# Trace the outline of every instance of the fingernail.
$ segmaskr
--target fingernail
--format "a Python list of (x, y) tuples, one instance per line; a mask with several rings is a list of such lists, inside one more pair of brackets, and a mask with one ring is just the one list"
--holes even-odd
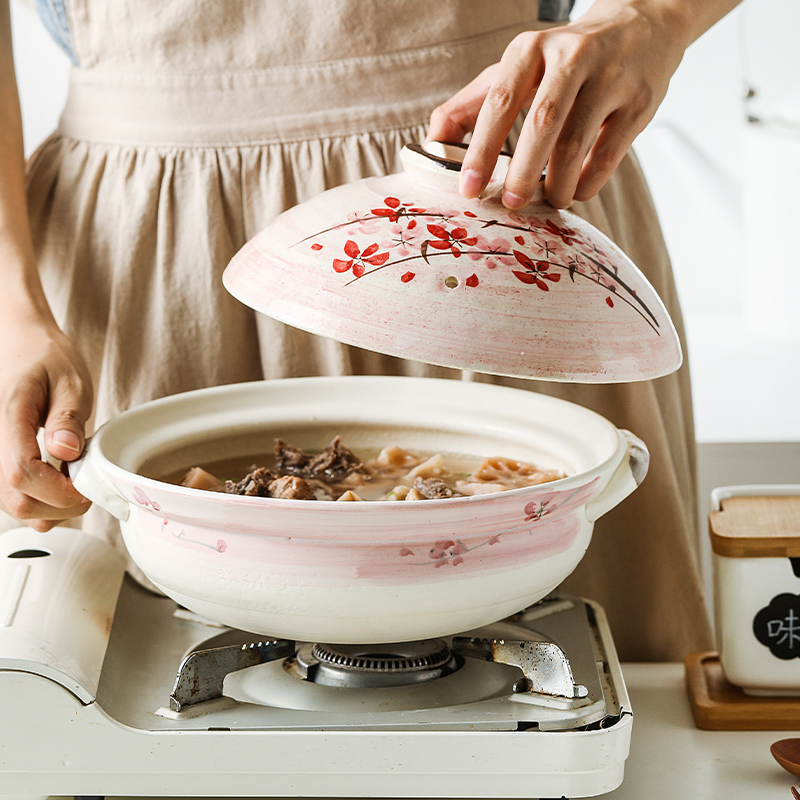
[(502, 197), (502, 202), (505, 207), (512, 210), (516, 210), (521, 208), (527, 204), (528, 199), (511, 192), (505, 191)]
[(471, 168), (466, 170), (462, 170), (460, 180), (459, 189), (462, 196), (469, 199), (477, 197), (483, 189), (483, 177), (476, 171)]
[(65, 430), (55, 431), (52, 437), (53, 442), (77, 453), (79, 453), (81, 449), (81, 443), (79, 437), (73, 432)]

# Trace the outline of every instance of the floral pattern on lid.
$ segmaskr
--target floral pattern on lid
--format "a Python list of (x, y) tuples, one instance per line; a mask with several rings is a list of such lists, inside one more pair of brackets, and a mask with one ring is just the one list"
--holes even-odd
[[(681, 364), (680, 344), (668, 314), (652, 287), (626, 255), (599, 231), (574, 214), (539, 202), (519, 211), (507, 211), (495, 197), (467, 201), (458, 194), (454, 159), (430, 155), (418, 145), (404, 148), (405, 172), (366, 180), (332, 189), (282, 214), (241, 250), (225, 271), (224, 282), (230, 292), (250, 307), (295, 327), (375, 351), (440, 365), (509, 376), (584, 382), (618, 382), (653, 378), (675, 371)], [(462, 151), (448, 146), (447, 156)]]

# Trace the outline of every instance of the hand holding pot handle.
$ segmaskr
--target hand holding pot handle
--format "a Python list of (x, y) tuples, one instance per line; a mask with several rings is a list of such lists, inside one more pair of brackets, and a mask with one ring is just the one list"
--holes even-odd
[[(76, 489), (60, 469), (42, 458), (42, 445), (46, 442), (46, 450), (57, 462), (75, 459), (82, 449), (84, 425), (92, 410), (92, 383), (86, 364), (67, 338), (50, 322), (31, 321), (26, 315), (23, 323), (15, 318), (16, 309), (5, 314), (0, 325), (0, 412), (0, 440), (4, 441), (0, 455), (0, 508), (27, 526), (45, 532), (65, 520), (85, 513), (90, 504)], [(37, 439), (37, 433), (41, 434), (42, 444)]]
[(91, 439), (87, 439), (83, 456), (79, 459), (69, 463), (69, 474), (76, 489), (83, 495), (124, 523), (130, 514), (130, 505), (101, 474), (94, 464), (89, 448)]
[(608, 483), (597, 497), (586, 504), (586, 516), (589, 521), (593, 522), (617, 505), (640, 485), (646, 474), (649, 464), (649, 453), (643, 441), (628, 431), (623, 429), (618, 432), (627, 441), (627, 448), (626, 453)]

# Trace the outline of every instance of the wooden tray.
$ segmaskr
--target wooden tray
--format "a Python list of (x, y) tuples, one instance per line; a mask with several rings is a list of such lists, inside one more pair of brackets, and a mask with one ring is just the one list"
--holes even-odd
[(751, 697), (727, 680), (723, 672), (718, 653), (714, 652), (689, 654), (685, 660), (685, 675), (688, 695), (697, 728), (710, 730), (800, 730), (800, 697)]

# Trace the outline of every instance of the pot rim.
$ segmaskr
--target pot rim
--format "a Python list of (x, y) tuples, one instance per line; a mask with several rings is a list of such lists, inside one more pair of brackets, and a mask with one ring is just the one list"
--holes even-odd
[[(584, 485), (600, 475), (613, 472), (627, 452), (627, 442), (620, 429), (600, 414), (575, 403), (524, 389), (494, 384), (425, 377), (370, 375), (348, 375), (273, 379), (238, 383), (192, 390), (159, 398), (129, 409), (104, 423), (88, 441), (83, 455), (90, 458), (101, 473), (105, 473), (118, 492), (118, 484), (135, 485), (167, 495), (188, 499), (213, 498), (216, 503), (224, 501), (238, 506), (289, 509), (303, 508), (305, 514), (328, 514), (333, 506), (344, 514), (372, 513), (388, 514), (422, 512), (443, 506), (453, 509), (471, 504), (475, 506), (486, 505), (540, 492), (567, 491), (573, 486)], [(214, 400), (212, 414), (225, 414), (229, 397), (275, 386), (278, 390), (302, 384), (322, 390), (326, 384), (338, 385), (343, 381), (374, 385), (400, 382), (409, 385), (413, 382), (446, 387), (451, 391), (456, 387), (462, 387), (468, 391), (494, 394), (513, 393), (554, 407), (565, 408), (583, 417), (608, 434), (608, 455), (592, 467), (553, 481), (491, 493), (454, 498), (432, 499), (413, 504), (376, 501), (346, 502), (327, 500), (309, 501), (218, 493), (179, 485), (142, 475), (117, 463), (106, 451), (120, 431), (140, 417), (154, 415), (163, 409), (177, 408), (206, 399)], [(241, 425), (242, 429), (256, 427), (260, 422), (251, 420)], [(294, 423), (304, 421), (299, 416)]]

